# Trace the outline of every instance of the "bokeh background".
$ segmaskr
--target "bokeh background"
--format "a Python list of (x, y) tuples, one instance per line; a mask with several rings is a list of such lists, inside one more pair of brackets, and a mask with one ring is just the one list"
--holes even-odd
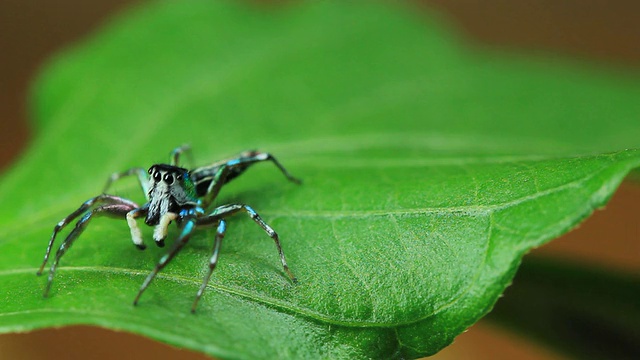
[[(552, 59), (571, 59), (636, 73), (640, 66), (640, 2), (631, 0), (536, 0), (520, 1), (498, 0), (429, 0), (420, 2), (443, 13), (462, 35), (467, 46), (519, 53), (541, 53)], [(49, 1), (27, 0), (0, 0), (0, 171), (6, 171), (29, 143), (32, 133), (29, 126), (29, 85), (50, 56), (88, 35), (117, 12), (138, 2), (133, 0), (61, 0)], [(577, 229), (562, 238), (532, 252), (529, 257), (561, 258), (595, 267), (640, 275), (640, 184), (625, 181), (604, 211), (598, 211)], [(86, 326), (74, 326), (69, 328), (41, 330), (29, 333), (0, 335), (0, 359), (174, 359), (207, 359), (204, 355), (174, 348), (139, 336)], [(468, 331), (457, 338), (454, 344), (436, 355), (433, 359), (569, 359), (566, 355), (488, 320), (482, 320)], [(269, 6), (287, 6), (282, 1)], [(1, 204), (8, 207), (19, 204)]]

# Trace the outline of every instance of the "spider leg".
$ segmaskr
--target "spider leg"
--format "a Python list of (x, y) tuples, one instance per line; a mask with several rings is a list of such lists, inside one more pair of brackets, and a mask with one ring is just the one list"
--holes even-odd
[(124, 218), (128, 212), (132, 211), (133, 207), (132, 204), (121, 202), (118, 203), (103, 205), (85, 213), (83, 217), (77, 222), (75, 227), (61, 244), (57, 251), (53, 262), (51, 266), (46, 286), (43, 295), (46, 297), (49, 293), (54, 275), (61, 258), (85, 229), (90, 221), (95, 216), (100, 216), (105, 215), (120, 218)]
[(192, 217), (184, 220), (184, 225), (181, 233), (167, 254), (163, 256), (153, 270), (144, 281), (133, 303), (136, 306), (141, 296), (154, 278), (177, 254), (189, 240), (192, 233), (196, 226), (196, 219)]
[(199, 301), (203, 293), (216, 266), (221, 245), (221, 244), (226, 232), (226, 221), (222, 219), (219, 219), (213, 249), (212, 255), (209, 261), (209, 270), (204, 278), (201, 286), (197, 293), (197, 294), (192, 306), (191, 312), (195, 313), (196, 308)]
[(266, 223), (262, 219), (250, 206), (242, 204), (231, 204), (220, 206), (214, 209), (212, 213), (208, 216), (198, 219), (198, 225), (208, 225), (213, 224), (220, 220), (233, 215), (241, 211), (247, 213), (253, 221), (259, 225), (274, 241), (278, 251), (283, 268), (293, 283), (297, 282), (296, 278), (290, 270), (288, 266), (280, 243), (278, 234)]
[(130, 211), (132, 209), (138, 208), (137, 204), (129, 200), (115, 196), (104, 194), (102, 194), (86, 201), (76, 210), (57, 223), (50, 238), (46, 251), (43, 262), (36, 275), (41, 275), (45, 266), (48, 261), (55, 239), (58, 233), (67, 225), (79, 216), (89, 210), (93, 205), (105, 203), (118, 204), (130, 207)]
[(139, 167), (135, 167), (125, 171), (113, 173), (108, 179), (103, 189), (103, 193), (106, 193), (114, 182), (124, 177), (135, 175), (138, 177), (138, 181), (141, 188), (144, 194), (146, 199), (149, 200), (149, 182), (148, 175), (147, 171), (143, 168)]
[(273, 162), (288, 180), (298, 184), (300, 184), (301, 180), (291, 175), (275, 157), (269, 153), (257, 151), (258, 150), (244, 151), (236, 158), (227, 161), (223, 164), (231, 168), (231, 176), (226, 180), (228, 181), (244, 172), (248, 167), (258, 162), (269, 161)]
[(170, 155), (171, 161), (171, 165), (178, 166), (179, 166), (179, 162), (181, 154), (186, 153), (189, 158), (189, 159), (192, 163), (192, 157), (191, 148), (190, 146), (185, 144), (178, 147), (173, 150)]
[(277, 159), (269, 153), (257, 151), (249, 151), (242, 153), (240, 159), (235, 160), (246, 167), (256, 162), (269, 161), (273, 162), (289, 181), (291, 181), (297, 184), (301, 184), (301, 180), (291, 175)]
[(202, 200), (203, 208), (207, 208), (211, 203), (217, 196), (223, 184), (225, 184), (230, 173), (230, 168), (226, 164), (219, 167)]
[(301, 180), (291, 175), (281, 164), (275, 157), (268, 153), (256, 151), (248, 151), (240, 154), (239, 157), (208, 167), (199, 168), (192, 171), (197, 186), (201, 183), (205, 183), (210, 182), (205, 193), (201, 195), (203, 198), (203, 207), (206, 209), (217, 196), (222, 186), (241, 174), (250, 166), (258, 162), (269, 161), (273, 162), (286, 177), (289, 180), (300, 185)]

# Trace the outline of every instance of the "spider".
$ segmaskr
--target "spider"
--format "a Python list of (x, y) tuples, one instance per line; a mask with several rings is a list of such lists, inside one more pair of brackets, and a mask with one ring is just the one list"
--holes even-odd
[[(157, 246), (163, 247), (169, 223), (176, 222), (181, 231), (169, 250), (159, 261), (153, 270), (145, 279), (133, 303), (136, 306), (141, 296), (158, 273), (172, 260), (188, 241), (193, 232), (198, 226), (217, 226), (212, 255), (209, 261), (209, 268), (197, 293), (191, 309), (194, 312), (217, 263), (221, 243), (226, 231), (226, 218), (240, 212), (245, 212), (274, 240), (284, 270), (294, 284), (297, 281), (287, 264), (277, 233), (249, 206), (244, 204), (230, 204), (218, 206), (207, 212), (223, 185), (240, 175), (250, 166), (258, 162), (271, 161), (292, 182), (300, 184), (301, 180), (292, 176), (271, 154), (257, 151), (246, 151), (233, 158), (190, 170), (179, 167), (180, 155), (190, 150), (190, 146), (184, 145), (172, 150), (170, 164), (155, 164), (146, 171), (141, 167), (132, 168), (126, 171), (112, 174), (109, 178), (102, 194), (85, 201), (79, 208), (57, 223), (50, 238), (43, 261), (36, 275), (41, 275), (48, 261), (56, 236), (62, 229), (81, 215), (74, 228), (58, 248), (50, 269), (47, 283), (43, 295), (48, 296), (54, 275), (61, 258), (85, 229), (93, 218), (105, 215), (127, 220), (133, 242), (141, 251), (146, 248), (136, 220), (144, 216), (144, 222), (150, 226), (154, 226), (153, 238)], [(129, 199), (107, 194), (107, 191), (115, 180), (135, 174), (148, 202), (141, 206)]]

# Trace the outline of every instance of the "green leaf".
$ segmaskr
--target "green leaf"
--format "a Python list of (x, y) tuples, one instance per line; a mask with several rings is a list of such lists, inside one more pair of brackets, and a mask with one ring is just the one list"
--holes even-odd
[(487, 318), (492, 321), (505, 325), (514, 330), (522, 332), (557, 348), (577, 359), (600, 359), (604, 358), (631, 359), (640, 357), (640, 349), (637, 344), (640, 340), (640, 310), (637, 297), (640, 292), (640, 279), (635, 275), (607, 272), (601, 269), (593, 269), (574, 264), (567, 264), (547, 260), (532, 258), (523, 262), (514, 280), (514, 285), (508, 289)]
[[(360, 2), (311, 2), (273, 9), (221, 1), (168, 1), (149, 4), (125, 14), (78, 47), (61, 55), (45, 70), (35, 87), (33, 110), (38, 135), (16, 166), (2, 178), (0, 197), (0, 332), (19, 331), (70, 324), (92, 324), (139, 333), (165, 342), (226, 358), (360, 358), (414, 357), (436, 353), (487, 312), (511, 280), (524, 253), (571, 229), (598, 207), (603, 206), (627, 173), (640, 165), (640, 150), (640, 136), (640, 88), (637, 78), (550, 59), (481, 53), (463, 50), (435, 16), (385, 4)], [(154, 247), (142, 253), (131, 245), (126, 222), (97, 218), (61, 262), (49, 299), (41, 296), (45, 280), (35, 276), (53, 226), (88, 198), (97, 195), (110, 173), (164, 161), (171, 148), (190, 142), (198, 165), (217, 160), (241, 150), (257, 148), (273, 152), (290, 171), (305, 180), (301, 187), (287, 182), (274, 167), (260, 164), (223, 189), (219, 201), (249, 203), (279, 232), (289, 264), (300, 282), (292, 286), (281, 269), (273, 242), (248, 218), (231, 219), (219, 263), (195, 316), (188, 311), (205, 272), (215, 230), (201, 230), (144, 294), (138, 307), (130, 305), (143, 280), (164, 252)], [(115, 193), (142, 201), (134, 181), (124, 181)]]

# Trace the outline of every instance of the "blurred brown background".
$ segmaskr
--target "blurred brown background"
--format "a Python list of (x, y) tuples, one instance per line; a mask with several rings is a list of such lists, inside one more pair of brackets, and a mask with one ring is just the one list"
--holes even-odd
[[(563, 58), (572, 58), (627, 70), (638, 69), (640, 65), (640, 2), (632, 0), (537, 0), (521, 1), (499, 0), (428, 0), (423, 2), (445, 13), (458, 28), (470, 46), (497, 47), (518, 51), (547, 53)], [(138, 1), (128, 0), (95, 0), (91, 1), (69, 0), (46, 1), (28, 0), (0, 0), (0, 170), (5, 171), (28, 144), (31, 135), (28, 122), (28, 88), (38, 69), (52, 54), (88, 35), (113, 14)], [(533, 252), (530, 256), (562, 257), (602, 267), (640, 273), (640, 227), (637, 215), (640, 211), (640, 185), (625, 183), (619, 190), (605, 211), (599, 211), (578, 229), (558, 240)], [(173, 348), (138, 336), (90, 327), (75, 326), (70, 328), (42, 330), (26, 334), (0, 335), (0, 359), (164, 359), (207, 359), (202, 355)], [(437, 355), (434, 359), (564, 359), (561, 355), (483, 320), (459, 337), (454, 344)]]

